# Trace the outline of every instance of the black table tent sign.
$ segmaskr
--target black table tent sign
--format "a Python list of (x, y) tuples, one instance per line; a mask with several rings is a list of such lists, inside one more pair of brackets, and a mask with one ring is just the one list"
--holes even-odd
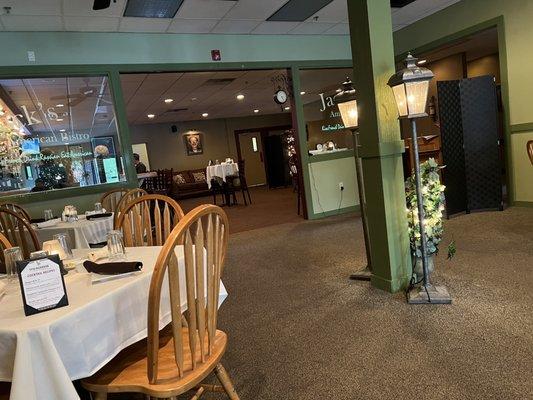
[[(69, 305), (64, 278), (62, 272), (62, 262), (57, 254), (30, 260), (16, 261), (25, 315), (27, 316)], [(28, 296), (32, 299), (28, 305)]]

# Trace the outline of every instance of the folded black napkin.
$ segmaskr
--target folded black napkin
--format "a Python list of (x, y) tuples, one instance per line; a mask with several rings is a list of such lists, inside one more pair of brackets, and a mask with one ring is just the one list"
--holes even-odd
[(109, 213), (104, 213), (88, 215), (86, 218), (88, 220), (103, 218), (110, 217), (113, 215), (110, 211)]
[(90, 272), (102, 275), (116, 275), (134, 272), (141, 271), (143, 265), (142, 262), (119, 262), (97, 263), (88, 260), (83, 263), (84, 268), (89, 272)]

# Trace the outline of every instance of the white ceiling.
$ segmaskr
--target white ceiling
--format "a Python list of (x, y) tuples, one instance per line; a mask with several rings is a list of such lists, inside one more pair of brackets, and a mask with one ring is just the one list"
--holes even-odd
[[(92, 0), (0, 0), (0, 27), (0, 31), (85, 31), (110, 32), (190, 33), (243, 34), (308, 34), (344, 35), (348, 34), (347, 0), (335, 0), (304, 22), (287, 22), (265, 21), (288, 0), (185, 0), (174, 19), (136, 18), (122, 16), (126, 5), (126, 0), (118, 0), (105, 10), (92, 11)], [(392, 10), (393, 29), (397, 30), (461, 0), (417, 0), (403, 8)], [(6, 14), (2, 7), (11, 7), (10, 13)], [(319, 16), (317, 22), (312, 18)]]
[[(198, 72), (178, 73), (127, 74), (121, 75), (122, 86), (129, 124), (134, 124), (170, 122), (248, 116), (290, 112), (274, 102), (273, 97), (280, 84), (275, 78), (285, 76), (285, 70), (256, 70), (249, 71)], [(318, 70), (301, 71), (301, 87), (305, 94), (301, 95), (304, 103), (320, 101), (319, 93), (333, 94), (347, 75), (351, 76), (352, 69), (336, 69)], [(235, 79), (231, 82), (220, 85), (209, 84), (210, 79), (229, 79)], [(237, 94), (244, 94), (244, 101), (237, 100)], [(168, 104), (163, 101), (168, 97), (174, 101)], [(151, 119), (146, 116), (153, 113), (156, 117)], [(203, 117), (202, 113), (209, 113), (208, 117)], [(179, 111), (170, 111), (181, 108), (187, 109)], [(258, 113), (253, 112), (257, 109)]]

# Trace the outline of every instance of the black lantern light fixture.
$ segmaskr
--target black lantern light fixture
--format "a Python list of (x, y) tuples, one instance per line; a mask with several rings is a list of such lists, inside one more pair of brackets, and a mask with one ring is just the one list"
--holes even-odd
[(425, 304), (429, 303), (442, 304), (451, 304), (451, 299), (445, 287), (441, 286), (437, 287), (430, 284), (429, 279), (427, 242), (425, 230), (424, 201), (422, 193), (418, 147), (416, 119), (428, 116), (426, 112), (429, 84), (434, 75), (431, 70), (417, 65), (417, 59), (409, 53), (405, 61), (406, 67), (395, 74), (389, 79), (388, 84), (393, 91), (400, 118), (405, 118), (411, 120), (412, 134), (411, 138), (414, 158), (417, 201), (423, 270), (423, 284), (420, 288), (409, 293), (408, 302), (412, 304)]
[(343, 82), (341, 91), (336, 94), (333, 99), (337, 105), (342, 118), (344, 127), (352, 131), (354, 139), (357, 180), (360, 206), (367, 260), (367, 266), (362, 270), (351, 275), (350, 278), (356, 280), (370, 280), (372, 274), (370, 245), (366, 215), (366, 198), (364, 190), (364, 184), (362, 167), (362, 163), (358, 153), (359, 146), (358, 117), (358, 111), (356, 93), (351, 80), (347, 77), (345, 82)]

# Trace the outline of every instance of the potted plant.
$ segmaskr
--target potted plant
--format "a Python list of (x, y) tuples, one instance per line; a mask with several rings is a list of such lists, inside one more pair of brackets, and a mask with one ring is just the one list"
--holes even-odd
[[(438, 172), (440, 168), (434, 158), (431, 158), (420, 165), (421, 185), (424, 202), (425, 229), (427, 241), (428, 267), (430, 275), (434, 269), (434, 258), (439, 250), (439, 245), (442, 240), (443, 234), (443, 224), (442, 220), (444, 208), (444, 191), (445, 187), (440, 181), (440, 177)], [(420, 281), (423, 275), (421, 245), (417, 203), (415, 175), (413, 173), (407, 180), (405, 184), (409, 235), (411, 251), (414, 263), (413, 272), (416, 276), (417, 281)], [(455, 253), (455, 244), (452, 240), (448, 247), (448, 258), (452, 258)]]

